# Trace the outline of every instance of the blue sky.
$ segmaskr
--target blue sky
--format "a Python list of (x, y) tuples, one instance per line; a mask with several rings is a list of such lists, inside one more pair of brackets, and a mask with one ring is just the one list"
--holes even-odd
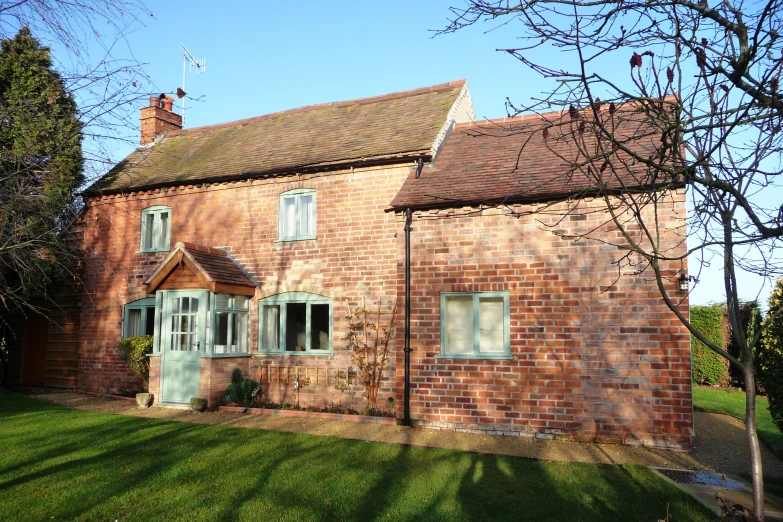
[[(446, 26), (450, 7), (461, 0), (431, 0), (383, 2), (208, 2), (167, 2), (149, 6), (154, 15), (128, 37), (135, 58), (147, 64), (145, 69), (153, 84), (142, 86), (151, 93), (174, 92), (182, 80), (182, 43), (197, 58), (207, 58), (207, 73), (187, 76), (188, 96), (200, 100), (187, 102), (186, 127), (193, 127), (244, 118), (312, 104), (365, 97), (463, 79), (468, 79), (478, 119), (504, 117), (506, 96), (516, 103), (525, 103), (550, 86), (509, 55), (494, 49), (519, 46), (515, 23), (487, 32), (493, 25), (468, 28), (454, 34), (437, 36), (431, 31)], [(690, 297), (692, 305), (724, 300), (721, 277), (714, 266), (705, 271)], [(760, 289), (760, 280), (748, 277), (743, 280), (743, 298), (766, 301), (769, 289)], [(537, 56), (550, 66), (571, 58), (552, 49)], [(117, 160), (129, 152), (131, 146), (115, 150)], [(623, 58), (621, 70), (624, 81), (627, 61)]]

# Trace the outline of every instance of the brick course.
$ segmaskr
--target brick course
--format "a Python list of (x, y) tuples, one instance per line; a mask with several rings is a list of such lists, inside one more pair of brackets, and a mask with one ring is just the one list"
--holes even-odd
[[(626, 252), (612, 245), (578, 238), (592, 230), (601, 240), (622, 244), (622, 238), (606, 222), (602, 201), (581, 201), (579, 215), (566, 215), (564, 204), (548, 208), (546, 213), (526, 215), (533, 207), (515, 206), (516, 217), (495, 208), (478, 213), (473, 209), (415, 213), (412, 235), (412, 302), (411, 415), (422, 426), (509, 435), (646, 445), (688, 450), (693, 436), (689, 333), (662, 301), (651, 273), (636, 274), (633, 267), (616, 265)], [(511, 360), (440, 359), (440, 292), (472, 292), (509, 290)], [(684, 194), (675, 194), (664, 217), (663, 240), (674, 253), (684, 254)], [(679, 308), (687, 317), (687, 297), (676, 291), (676, 265), (668, 271), (673, 278), (665, 283), (670, 294), (683, 299)], [(399, 294), (404, 295), (403, 245), (400, 241)], [(402, 341), (397, 342), (397, 380), (402, 381)]]
[[(687, 449), (693, 436), (688, 333), (663, 303), (649, 274), (638, 274), (614, 264), (625, 253), (617, 247), (577, 238), (592, 229), (604, 240), (619, 240), (618, 233), (605, 225), (599, 202), (586, 200), (581, 216), (523, 215), (531, 207), (513, 207), (523, 214), (514, 218), (499, 210), (462, 209), (415, 213), (412, 250), (412, 417), (424, 426), (509, 435), (625, 443)], [(182, 241), (226, 249), (259, 285), (250, 306), (249, 348), (255, 353), (258, 340), (258, 299), (286, 291), (311, 292), (334, 299), (333, 356), (255, 355), (249, 358), (201, 359), (200, 393), (216, 406), (235, 366), (258, 380), (263, 365), (349, 367), (351, 355), (344, 349), (348, 306), (360, 303), (363, 296), (371, 306), (380, 296), (386, 304), (397, 301), (401, 329), (404, 291), (403, 218), (383, 211), (410, 172), (408, 165), (225, 183), (195, 185), (92, 198), (87, 202), (85, 235), (86, 257), (78, 385), (92, 391), (113, 391), (122, 381), (135, 378), (118, 360), (115, 347), (121, 336), (122, 304), (146, 296), (143, 284), (167, 253), (139, 253), (140, 212), (150, 205), (172, 206), (171, 244)], [(436, 359), (440, 352), (440, 291), (510, 291), (512, 361)], [(300, 187), (317, 190), (317, 240), (277, 242), (278, 194)], [(355, 385), (343, 392), (333, 385), (309, 385), (299, 391), (300, 404), (321, 406), (340, 401), (361, 409), (362, 390)], [(380, 403), (393, 396), (402, 414), (402, 332), (400, 328), (386, 386), (379, 395)], [(683, 251), (684, 194), (675, 195), (664, 236), (677, 252)], [(264, 391), (267, 401), (296, 402), (292, 384), (267, 384)], [(159, 358), (153, 358), (150, 390), (159, 400)], [(686, 298), (680, 308), (687, 314)], [(674, 278), (666, 284), (674, 291)]]
[[(257, 379), (261, 364), (348, 367), (351, 355), (344, 349), (348, 305), (356, 306), (365, 297), (369, 307), (380, 298), (387, 304), (396, 300), (397, 254), (396, 217), (383, 211), (409, 173), (409, 165), (345, 170), (326, 174), (314, 174), (178, 187), (88, 199), (85, 217), (85, 273), (78, 386), (91, 391), (116, 391), (124, 381), (136, 379), (120, 361), (115, 348), (122, 335), (122, 305), (146, 296), (144, 283), (168, 253), (139, 253), (141, 209), (158, 204), (172, 207), (171, 246), (180, 241), (225, 248), (259, 285), (250, 306), (249, 347), (252, 353), (258, 349), (258, 299), (284, 292), (297, 291), (313, 293), (333, 298), (333, 356), (255, 356), (251, 358), (202, 360), (202, 392), (214, 405), (235, 364)], [(302, 188), (316, 189), (316, 240), (277, 242), (279, 193)], [(302, 403), (319, 405), (346, 400), (346, 395), (335, 388), (310, 386), (301, 391)], [(290, 391), (268, 387), (270, 401), (290, 397)], [(204, 367), (219, 368), (220, 377), (204, 378)], [(348, 393), (360, 408), (360, 395), (355, 387)], [(154, 370), (149, 389), (157, 389)]]

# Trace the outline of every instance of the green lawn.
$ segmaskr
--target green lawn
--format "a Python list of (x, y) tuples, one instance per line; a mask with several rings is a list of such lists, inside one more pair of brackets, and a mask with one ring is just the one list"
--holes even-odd
[(298, 520), (483, 520), (654, 521), (664, 518), (668, 504), (672, 522), (716, 520), (699, 504), (643, 467), (547, 463), (509, 457), (477, 455), (459, 451), (417, 448), (306, 435), (79, 412), (44, 403), (16, 394), (0, 394), (0, 520), (28, 521), (71, 520)]
[[(693, 394), (694, 408), (699, 411), (703, 411), (726, 414), (744, 421), (745, 417), (745, 391), (724, 390), (704, 387), (693, 387)], [(757, 397), (756, 404), (756, 413), (757, 431), (760, 439), (766, 443), (779, 457), (783, 458), (783, 435), (774, 423), (768, 409), (768, 400), (764, 397)]]
[[(714, 412), (732, 416), (744, 421), (745, 417), (745, 395), (744, 391), (727, 390), (704, 387), (693, 387), (693, 394), (694, 408), (698, 411)], [(774, 423), (770, 414), (766, 397), (757, 397), (756, 404), (756, 416), (758, 437), (771, 448), (777, 456), (783, 458), (783, 435)], [(766, 492), (783, 497), (783, 479), (778, 477), (764, 476), (764, 488)], [(751, 480), (750, 476), (746, 475), (745, 480)]]

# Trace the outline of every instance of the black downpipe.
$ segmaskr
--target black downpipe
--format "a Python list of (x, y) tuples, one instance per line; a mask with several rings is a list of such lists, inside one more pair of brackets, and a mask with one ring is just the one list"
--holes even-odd
[(411, 337), (410, 321), (411, 313), (411, 259), (410, 236), (412, 228), (412, 210), (407, 207), (405, 225), (404, 229), (405, 233), (405, 307), (404, 356), (404, 425), (411, 427), (410, 406), (410, 354), (412, 350), (410, 341)]

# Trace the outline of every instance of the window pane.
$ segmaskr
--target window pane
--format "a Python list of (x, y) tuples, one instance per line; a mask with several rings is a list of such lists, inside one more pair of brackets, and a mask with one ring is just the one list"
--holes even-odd
[(233, 352), (245, 353), (247, 350), (247, 327), (248, 313), (234, 313), (233, 336), (232, 342), (233, 348)]
[(281, 212), (282, 216), (281, 223), (282, 230), (281, 237), (288, 238), (295, 236), (296, 217), (295, 212), (295, 205), (296, 201), (294, 196), (289, 198), (284, 198), (283, 200)]
[(329, 304), (311, 304), (311, 316), (310, 320), (311, 330), (311, 350), (329, 350)]
[(191, 298), (190, 301), (190, 312), (193, 313), (197, 313), (198, 311), (199, 299), (197, 298)]
[(309, 236), (314, 235), (313, 210), (313, 195), (302, 195), (300, 198), (300, 236)]
[(144, 308), (145, 321), (144, 328), (144, 335), (154, 335), (155, 309), (152, 305)]
[(167, 212), (159, 213), (159, 228), (157, 238), (159, 243), (155, 246), (159, 249), (167, 249), (169, 244), (169, 216)]
[(230, 304), (231, 296), (228, 294), (216, 294), (215, 299), (215, 308), (230, 308)]
[(144, 214), (143, 219), (142, 234), (143, 232), (142, 248), (146, 250), (152, 249), (154, 248), (154, 244), (153, 240), (154, 236), (154, 214)]
[(168, 212), (162, 212), (157, 215), (158, 220), (157, 227), (155, 230), (155, 248), (158, 250), (164, 250), (168, 248), (169, 240), (169, 216)]
[(446, 343), (445, 352), (449, 354), (468, 354), (473, 352), (473, 297), (469, 296), (446, 296), (446, 316), (445, 321)]
[(130, 309), (128, 315), (128, 324), (126, 330), (128, 337), (132, 337), (142, 335), (141, 323), (142, 315), (140, 309)]
[(262, 331), (262, 348), (266, 350), (279, 350), (279, 329), (280, 305), (263, 306)]
[(180, 305), (182, 314), (183, 313), (187, 313), (189, 310), (189, 304), (190, 298), (184, 297), (180, 299)]
[(249, 299), (247, 296), (234, 296), (234, 308), (237, 309), (245, 309), (245, 311), (248, 307)]
[(479, 320), (480, 336), (479, 351), (489, 353), (501, 353), (505, 351), (504, 340), (504, 305), (502, 297), (487, 297), (479, 299)]
[(175, 313), (179, 313), (180, 309), (180, 300), (179, 298), (176, 298), (172, 299), (172, 312)]
[(304, 351), (306, 348), (306, 303), (288, 303), (286, 306), (286, 351)]
[(214, 349), (215, 353), (226, 353), (230, 350), (227, 349), (228, 341), (228, 329), (229, 313), (216, 313)]

